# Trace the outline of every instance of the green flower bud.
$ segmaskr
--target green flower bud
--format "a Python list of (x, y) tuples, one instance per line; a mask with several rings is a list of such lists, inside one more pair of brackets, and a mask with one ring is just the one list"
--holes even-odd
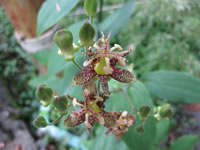
[(173, 116), (173, 110), (170, 104), (165, 104), (160, 107), (159, 114), (160, 118), (165, 119), (169, 118)]
[(140, 107), (139, 110), (139, 115), (142, 121), (143, 120), (149, 115), (149, 114), (151, 110), (150, 107), (145, 105), (145, 106)]
[(91, 24), (87, 21), (86, 21), (81, 28), (79, 33), (80, 43), (81, 46), (89, 46), (93, 44), (93, 40), (95, 36), (95, 30)]
[(86, 14), (88, 14), (86, 15), (92, 17), (96, 16), (97, 6), (97, 1), (95, 0), (85, 0), (84, 6)]
[(43, 128), (47, 126), (47, 124), (46, 119), (42, 116), (38, 116), (34, 121), (33, 123), (35, 127), (39, 128)]
[(69, 30), (65, 29), (60, 29), (62, 30), (57, 31), (54, 36), (54, 40), (59, 48), (58, 54), (62, 56), (64, 56), (66, 61), (70, 61), (74, 59), (74, 55), (73, 54), (77, 51), (78, 51), (79, 48), (73, 43), (73, 36), (71, 32)]
[(40, 101), (43, 106), (46, 107), (50, 104), (53, 98), (53, 90), (45, 85), (43, 83), (41, 86), (40, 84), (36, 90), (35, 94), (36, 96)]
[(66, 113), (68, 108), (68, 100), (66, 96), (57, 96), (59, 97), (55, 97), (53, 101), (53, 105), (58, 112), (61, 113)]
[(144, 131), (144, 126), (142, 125), (137, 125), (139, 126), (135, 127), (135, 131), (138, 133), (143, 133)]

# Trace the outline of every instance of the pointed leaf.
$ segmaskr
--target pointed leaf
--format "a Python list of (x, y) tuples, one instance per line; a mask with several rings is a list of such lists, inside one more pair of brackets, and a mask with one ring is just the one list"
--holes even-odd
[(180, 102), (191, 103), (200, 102), (200, 80), (195, 79), (195, 78), (190, 75), (186, 73), (181, 72), (165, 71), (156, 71), (158, 72), (153, 72), (148, 74), (144, 76), (145, 84), (149, 90), (151, 94), (151, 95), (174, 102)]
[[(119, 33), (122, 28), (127, 24), (130, 17), (134, 11), (135, 1), (131, 0), (128, 2), (121, 8), (111, 15), (104, 21), (100, 24), (100, 30), (104, 32), (106, 36), (110, 31), (112, 34), (112, 36), (114, 36), (118, 33)], [(120, 18), (120, 22), (119, 20)]]
[(179, 138), (173, 143), (172, 142), (170, 150), (191, 150), (198, 141), (199, 139), (199, 137), (194, 135), (187, 135), (183, 136)]
[(47, 0), (42, 6), (39, 12), (38, 17), (38, 22), (37, 27), (38, 27), (37, 31), (38, 35), (39, 35), (50, 27), (57, 23), (58, 21), (66, 15), (76, 6), (79, 1), (80, 0)]

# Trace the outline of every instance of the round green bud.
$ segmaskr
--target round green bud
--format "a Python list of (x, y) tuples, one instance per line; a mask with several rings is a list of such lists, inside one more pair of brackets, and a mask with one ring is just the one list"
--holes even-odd
[(57, 96), (59, 97), (55, 97), (53, 100), (53, 103), (52, 103), (56, 110), (57, 111), (60, 113), (66, 113), (68, 110), (68, 100), (66, 96)]
[(57, 31), (54, 36), (54, 38), (53, 38), (58, 47), (62, 50), (69, 49), (73, 49), (73, 36), (71, 32), (69, 30), (65, 29), (60, 29), (62, 30)]
[(139, 115), (142, 120), (146, 118), (149, 114), (151, 110), (149, 106), (143, 105), (145, 106), (140, 107), (139, 110)]
[(62, 30), (57, 31), (54, 36), (54, 40), (59, 48), (58, 54), (62, 56), (64, 56), (66, 61), (70, 61), (74, 59), (74, 55), (73, 54), (77, 51), (78, 51), (79, 48), (73, 43), (73, 36), (71, 32), (69, 30), (65, 29), (60, 29)]
[(46, 107), (50, 104), (53, 98), (53, 90), (45, 85), (43, 84), (42, 84), (38, 86), (35, 93), (36, 97), (38, 98), (43, 106)]
[(173, 110), (170, 104), (165, 104), (161, 106), (159, 111), (159, 115), (162, 119), (169, 118), (173, 116)]
[(95, 36), (95, 30), (91, 24), (87, 21), (86, 21), (81, 28), (79, 32), (80, 44), (82, 46), (89, 46), (93, 44), (93, 40)]
[(135, 127), (135, 131), (138, 133), (143, 133), (144, 131), (144, 126), (142, 125), (137, 125), (139, 126)]
[(46, 119), (42, 116), (38, 116), (34, 121), (33, 123), (35, 127), (39, 128), (43, 128), (47, 126), (47, 124)]
[(85, 0), (84, 6), (86, 14), (88, 14), (86, 15), (92, 17), (96, 16), (97, 8), (97, 0)]

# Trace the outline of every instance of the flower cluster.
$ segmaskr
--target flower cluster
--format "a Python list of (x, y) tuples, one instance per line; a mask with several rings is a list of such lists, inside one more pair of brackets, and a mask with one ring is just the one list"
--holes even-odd
[[(85, 6), (86, 13), (91, 19), (91, 25), (87, 20), (80, 29), (79, 36), (78, 47), (74, 42), (72, 33), (66, 29), (58, 30), (54, 36), (54, 40), (59, 48), (58, 53), (60, 56), (64, 56), (65, 61), (71, 61), (81, 70), (74, 77), (72, 81), (72, 85), (78, 85), (83, 87), (82, 95), (84, 96), (84, 100), (79, 100), (68, 95), (58, 96), (54, 95), (52, 90), (45, 85), (39, 86), (36, 95), (40, 100), (44, 107), (52, 104), (53, 108), (61, 114), (61, 118), (67, 114), (67, 109), (73, 105), (73, 107), (79, 106), (81, 108), (77, 111), (73, 110), (72, 113), (67, 115), (64, 121), (64, 124), (69, 127), (74, 127), (84, 123), (90, 133), (95, 123), (99, 123), (107, 128), (106, 134), (111, 133), (118, 139), (124, 135), (128, 130), (135, 122), (135, 115), (127, 112), (126, 110), (121, 112), (111, 111), (113, 112), (108, 112), (104, 110), (105, 106), (105, 101), (109, 99), (110, 93), (108, 83), (111, 78), (120, 82), (124, 83), (128, 83), (136, 80), (135, 76), (127, 70), (117, 67), (118, 63), (122, 66), (126, 66), (127, 61), (125, 57), (127, 55), (132, 51), (131, 49), (123, 50), (120, 45), (116, 44), (112, 47), (110, 47), (110, 40), (111, 34), (110, 32), (106, 38), (103, 32), (101, 32), (102, 37), (95, 41), (94, 40), (96, 32), (93, 26), (93, 18), (96, 14), (97, 4), (97, 0), (85, 0)], [(85, 47), (83, 68), (76, 62), (74, 54), (82, 47)], [(39, 127), (44, 127), (52, 124), (57, 123), (57, 120), (51, 123), (47, 123), (44, 117), (40, 116), (35, 120), (35, 125)], [(72, 103), (68, 103), (68, 99), (72, 101)], [(101, 92), (100, 84), (102, 88)]]
[[(112, 78), (120, 82), (127, 83), (136, 80), (135, 76), (130, 72), (124, 69), (116, 67), (118, 62), (123, 66), (125, 66), (126, 62), (125, 56), (133, 50), (129, 50), (123, 51), (122, 48), (118, 45), (116, 43), (114, 47), (110, 48), (109, 41), (111, 33), (109, 33), (107, 39), (102, 32), (102, 37), (96, 42), (91, 46), (87, 49), (89, 50), (85, 53), (89, 56), (89, 59), (85, 61), (83, 65), (84, 67), (81, 71), (76, 74), (72, 81), (73, 85), (83, 85), (83, 92), (84, 100), (79, 100), (68, 95), (68, 98), (72, 100), (73, 106), (79, 106), (81, 109), (78, 111), (74, 111), (66, 117), (65, 121), (65, 125), (69, 127), (74, 127), (83, 123), (87, 126), (89, 134), (92, 128), (95, 123), (99, 123), (107, 128), (108, 128), (106, 134), (111, 133), (115, 135), (118, 140), (121, 137), (127, 132), (129, 127), (135, 122), (135, 115), (130, 114), (126, 111), (120, 112), (106, 112), (104, 109), (104, 103), (108, 98), (110, 94), (109, 90), (108, 85), (109, 78)], [(97, 88), (95, 82), (95, 80), (98, 78), (102, 86), (103, 92), (98, 94)], [(118, 52), (114, 51), (116, 49), (120, 50)]]

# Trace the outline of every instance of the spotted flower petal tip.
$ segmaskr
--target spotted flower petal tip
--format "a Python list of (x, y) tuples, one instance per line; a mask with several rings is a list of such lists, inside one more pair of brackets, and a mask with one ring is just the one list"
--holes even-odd
[(96, 74), (93, 69), (94, 68), (84, 68), (84, 69), (77, 73), (74, 77), (72, 81), (72, 85), (83, 85), (87, 83), (93, 78), (94, 78)]
[(124, 83), (128, 83), (132, 81), (136, 81), (136, 77), (130, 72), (127, 70), (120, 68), (114, 68), (114, 70), (111, 76), (112, 78), (120, 82)]

